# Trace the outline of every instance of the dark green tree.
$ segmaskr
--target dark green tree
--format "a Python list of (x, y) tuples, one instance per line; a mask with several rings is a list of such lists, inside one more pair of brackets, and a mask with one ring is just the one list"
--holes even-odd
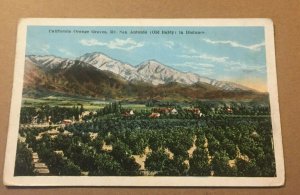
[(68, 160), (64, 160), (64, 166), (61, 172), (61, 175), (68, 176), (79, 176), (81, 175), (81, 171), (79, 166), (76, 165), (71, 161), (67, 159)]
[(165, 150), (160, 149), (157, 151), (153, 151), (147, 155), (147, 157), (145, 163), (145, 168), (149, 171), (158, 172), (162, 172), (166, 169), (168, 165), (167, 162), (169, 161), (169, 157), (168, 156), (164, 151)]
[(174, 156), (173, 159), (169, 159), (165, 161), (166, 166), (163, 167), (161, 171), (156, 174), (158, 176), (183, 176), (187, 175), (188, 166), (187, 165), (184, 161), (185, 161), (185, 157), (178, 156)]
[(116, 161), (120, 164), (123, 170), (122, 175), (137, 175), (141, 174), (139, 172), (140, 165), (136, 163), (133, 157), (131, 157), (132, 153), (132, 152), (126, 144), (122, 142), (119, 141), (113, 144), (113, 149), (111, 153), (111, 154)]
[(218, 152), (215, 152), (214, 156), (211, 163), (212, 167), (212, 169), (214, 172), (214, 176), (235, 176), (236, 174), (236, 168), (232, 167), (229, 166), (228, 162), (230, 159), (226, 151), (222, 151)]
[(32, 161), (32, 155), (28, 148), (27, 148), (25, 143), (18, 142), (17, 145), (17, 149), (15, 165), (14, 174), (16, 176), (29, 176), (34, 174), (34, 169)]
[(100, 154), (98, 154), (95, 158), (95, 169), (91, 170), (90, 171), (89, 175), (94, 176), (120, 176), (122, 173), (122, 169), (120, 163), (117, 162), (111, 155), (104, 153)]
[(248, 161), (245, 160), (240, 158), (237, 158), (236, 160), (237, 172), (238, 176), (249, 177), (257, 177), (261, 176), (261, 171), (259, 167), (256, 164), (254, 160)]
[(208, 162), (209, 160), (208, 156), (208, 152), (204, 149), (202, 148), (198, 148), (193, 152), (193, 156), (189, 161), (190, 168), (189, 171), (189, 175), (196, 176), (210, 176), (211, 172), (211, 167)]

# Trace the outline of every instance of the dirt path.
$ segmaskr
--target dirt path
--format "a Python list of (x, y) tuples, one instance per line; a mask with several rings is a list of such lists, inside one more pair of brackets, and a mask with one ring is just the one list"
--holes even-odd
[(141, 155), (132, 155), (132, 157), (134, 157), (136, 164), (137, 162), (140, 166), (140, 170), (143, 171), (145, 170), (145, 163), (146, 157), (151, 151), (151, 149), (147, 146), (145, 149), (143, 154)]
[(113, 150), (113, 146), (111, 145), (107, 145), (105, 141), (103, 143), (102, 150), (108, 151), (112, 151)]
[(189, 155), (190, 159), (193, 155), (193, 153), (196, 149), (197, 148), (195, 143), (196, 143), (197, 138), (196, 134), (193, 138), (193, 144), (191, 148), (187, 151)]
[[(187, 151), (190, 159), (191, 158), (193, 157), (193, 153), (196, 149), (197, 148), (195, 143), (196, 143), (197, 138), (196, 134), (193, 138), (193, 144), (191, 148)], [(189, 163), (189, 159), (188, 159), (183, 162), (189, 167), (190, 166)]]
[(40, 160), (37, 152), (33, 152), (32, 148), (28, 148), (32, 154), (32, 160), (34, 167), (34, 172), (39, 175), (49, 175), (50, 172), (47, 165)]
[(248, 162), (250, 161), (249, 157), (246, 155), (241, 153), (239, 148), (240, 147), (236, 146), (237, 150), (237, 157), (235, 158), (239, 158)]
[(208, 147), (209, 143), (208, 144), (208, 140), (205, 136), (205, 141), (204, 146), (205, 150), (208, 154), (208, 163), (210, 164), (211, 163), (212, 157), (209, 153)]

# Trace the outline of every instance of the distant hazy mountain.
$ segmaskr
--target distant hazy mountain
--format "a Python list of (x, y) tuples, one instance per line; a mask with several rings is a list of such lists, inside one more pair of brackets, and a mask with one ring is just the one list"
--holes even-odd
[(132, 81), (136, 80), (145, 82), (153, 84), (153, 85), (164, 84), (175, 82), (183, 84), (190, 85), (199, 82), (207, 83), (208, 84), (222, 88), (224, 90), (251, 90), (251, 89), (234, 83), (226, 82), (219, 81), (198, 75), (194, 73), (189, 73), (179, 71), (172, 68), (154, 60), (145, 61), (136, 67), (126, 63), (122, 63), (121, 61), (115, 60), (101, 53), (96, 52), (94, 53), (88, 53), (78, 58), (78, 60), (88, 63), (101, 70), (106, 70), (112, 72), (121, 76), (128, 81)]
[(181, 100), (185, 99), (206, 98), (236, 98), (251, 97), (257, 95), (258, 93), (248, 88), (235, 83), (219, 81), (191, 73), (182, 72), (160, 63), (154, 60), (145, 61), (137, 66), (133, 66), (111, 58), (101, 53), (90, 53), (79, 57), (75, 60), (66, 59), (53, 56), (27, 56), (25, 62), (24, 90), (24, 94), (28, 96), (41, 96), (50, 93), (57, 93), (71, 95), (79, 95), (108, 98), (137, 99), (141, 98), (146, 99), (152, 98), (157, 99), (176, 99)]

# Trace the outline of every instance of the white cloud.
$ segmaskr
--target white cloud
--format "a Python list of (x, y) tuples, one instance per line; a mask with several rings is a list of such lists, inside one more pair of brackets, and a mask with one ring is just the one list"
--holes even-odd
[(265, 73), (266, 71), (266, 66), (264, 65), (257, 65), (245, 64), (238, 61), (233, 61), (232, 59), (231, 61), (229, 57), (223, 57), (215, 56), (207, 54), (203, 53), (205, 54), (191, 55), (180, 55), (179, 57), (185, 58), (191, 60), (197, 60), (195, 61), (191, 61), (180, 64), (175, 64), (175, 66), (184, 67), (184, 66), (192, 68), (199, 67), (203, 68), (201, 69), (215, 67), (215, 65), (214, 64), (206, 63), (199, 63), (198, 59), (199, 60), (203, 60), (214, 63), (217, 63), (218, 66), (224, 66), (224, 70), (229, 72), (230, 71), (240, 71), (244, 73)]
[(242, 72), (247, 74), (256, 73), (265, 73), (266, 71), (266, 67), (262, 65), (251, 65), (242, 64), (238, 65), (228, 66), (227, 72), (228, 71), (242, 71)]
[(248, 49), (252, 51), (260, 51), (263, 46), (265, 46), (265, 43), (263, 42), (257, 44), (249, 45), (244, 45), (234, 41), (226, 40), (219, 41), (215, 41), (208, 39), (204, 39), (202, 40), (206, 42), (207, 43), (217, 45), (221, 44), (226, 45), (228, 45), (232, 47), (236, 47), (241, 48)]
[(137, 42), (130, 38), (125, 39), (127, 40), (118, 39), (114, 39), (116, 40), (110, 41), (107, 45), (108, 47), (112, 49), (118, 49), (131, 50), (138, 47), (141, 47), (145, 44), (141, 42)]
[(223, 57), (211, 55), (210, 54), (202, 53), (198, 51), (193, 48), (182, 44), (181, 47), (183, 48), (183, 52), (187, 54), (179, 55), (179, 57), (190, 59), (199, 59), (208, 60), (212, 62), (216, 62), (221, 63), (226, 61), (230, 58), (229, 57), (221, 56)]
[(126, 50), (128, 51), (139, 47), (143, 47), (144, 45), (144, 43), (142, 42), (138, 42), (130, 38), (124, 39), (119, 39), (117, 38), (108, 42), (102, 42), (96, 39), (84, 39), (80, 40), (80, 43), (85, 46), (105, 46), (111, 49), (115, 49)]
[(198, 56), (200, 59), (204, 59), (209, 60), (215, 62), (225, 62), (230, 58), (228, 57), (219, 57), (211, 55), (206, 54), (202, 54)]
[(41, 55), (46, 55), (50, 54), (49, 49), (50, 49), (50, 45), (45, 43), (37, 44), (38, 43), (34, 43), (32, 44), (28, 44), (26, 45), (27, 49), (26, 53), (28, 54)]
[[(198, 72), (203, 71), (209, 73), (213, 71), (213, 67), (219, 66), (223, 66), (223, 70), (229, 72), (237, 72), (245, 74), (258, 73), (264, 74), (266, 71), (266, 65), (254, 64), (249, 64), (243, 63), (239, 61), (235, 61), (226, 56), (218, 56), (200, 52), (191, 47), (181, 44), (182, 49), (185, 54), (177, 56), (187, 60), (188, 61), (180, 64), (173, 64), (179, 68), (189, 67), (190, 68), (194, 70), (192, 71)], [(259, 44), (258, 44), (250, 46), (245, 46), (254, 49), (259, 49), (265, 44), (263, 43)]]
[(213, 74), (214, 73), (213, 68), (216, 66), (212, 64), (201, 63), (193, 62), (185, 62), (183, 63), (173, 64), (173, 66), (180, 70), (184, 71), (185, 72), (189, 72), (196, 73), (200, 75), (209, 76)]
[(103, 46), (107, 44), (108, 43), (103, 43), (95, 39), (83, 39), (79, 41), (81, 42), (80, 43), (85, 46)]
[(200, 74), (198, 75), (209, 76), (215, 74), (213, 70), (211, 69), (200, 68), (196, 70), (194, 70), (194, 72)]
[(242, 67), (241, 70), (242, 71), (245, 73), (255, 73), (257, 72), (262, 73), (266, 71), (265, 67), (256, 65), (257, 66), (250, 66)]
[(187, 46), (183, 44), (179, 44), (182, 48), (184, 53), (191, 54), (197, 54), (198, 53), (194, 48)]
[(66, 49), (62, 48), (58, 49), (58, 51), (67, 56), (74, 57), (75, 55)]
[(212, 68), (216, 66), (213, 64), (202, 63), (192, 62), (183, 62), (185, 63), (174, 64), (174, 66), (185, 67), (196, 68), (194, 67), (208, 68)]
[(211, 68), (216, 66), (214, 64), (210, 64), (200, 63), (198, 65), (202, 67), (210, 68), (211, 66)]
[(178, 57), (193, 59), (200, 59), (209, 60), (209, 61), (222, 63), (223, 61), (223, 63), (227, 61), (230, 58), (228, 57), (219, 57), (207, 54), (203, 53), (205, 54), (191, 55), (181, 55)]
[(173, 48), (175, 44), (173, 41), (165, 41), (164, 44), (164, 46), (169, 48), (172, 49), (173, 49)]
[(49, 54), (50, 45), (46, 44), (42, 45), (41, 44), (40, 50), (47, 54)]

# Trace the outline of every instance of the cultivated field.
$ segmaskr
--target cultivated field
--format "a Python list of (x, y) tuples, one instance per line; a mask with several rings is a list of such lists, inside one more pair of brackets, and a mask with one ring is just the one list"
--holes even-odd
[[(170, 176), (263, 176), (272, 177), (276, 176), (271, 123), (269, 106), (265, 103), (259, 102), (214, 101), (202, 101), (190, 102), (182, 104), (169, 102), (141, 103), (125, 103), (78, 99), (50, 98), (37, 100), (26, 98), (23, 102), (23, 107), (21, 113), (20, 137), (18, 146), (15, 175), (85, 175), (94, 176), (105, 175), (128, 175), (139, 176), (143, 175)], [(44, 163), (48, 172), (35, 167), (33, 160), (32, 153), (39, 156), (35, 163)]]

